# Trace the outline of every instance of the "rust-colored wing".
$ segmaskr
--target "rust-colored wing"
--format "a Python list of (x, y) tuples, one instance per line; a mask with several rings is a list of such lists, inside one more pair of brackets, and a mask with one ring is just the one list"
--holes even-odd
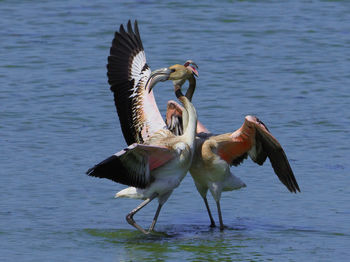
[(225, 134), (211, 137), (210, 139), (214, 139), (217, 144), (217, 154), (230, 165), (238, 165), (249, 155), (253, 161), (260, 165), (264, 163), (267, 157), (269, 158), (274, 171), (282, 183), (292, 192), (300, 191), (299, 187), (284, 151), (279, 142), (271, 134), (265, 125), (257, 118), (253, 116), (246, 116), (244, 123), (238, 130), (231, 134)]
[(91, 168), (87, 171), (87, 175), (102, 178), (106, 178), (119, 183), (140, 188), (144, 188), (152, 182), (151, 171), (163, 165), (175, 157), (175, 152), (165, 147), (159, 146), (155, 146), (136, 144), (136, 143), (115, 154)]
[(147, 138), (160, 129), (165, 128), (165, 123), (159, 111), (152, 90), (150, 94), (146, 84), (152, 72), (146, 62), (146, 58), (136, 20), (133, 31), (130, 20), (127, 25), (127, 32), (121, 24), (119, 31), (115, 32), (115, 36), (113, 40), (108, 59), (107, 71), (108, 81), (114, 94), (114, 99), (124, 137), (128, 145), (135, 143), (143, 143)]
[[(184, 131), (183, 128), (183, 124), (182, 115), (183, 107), (179, 104), (173, 100), (169, 100), (167, 104), (166, 121), (167, 128), (174, 134), (177, 136), (182, 135)], [(196, 130), (197, 134), (202, 133), (210, 133), (209, 131), (201, 122), (197, 121), (197, 128)]]

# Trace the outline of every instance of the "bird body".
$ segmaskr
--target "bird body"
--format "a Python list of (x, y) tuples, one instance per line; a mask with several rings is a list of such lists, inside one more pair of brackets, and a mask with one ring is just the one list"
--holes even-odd
[[(243, 181), (231, 173), (230, 166), (242, 163), (249, 155), (252, 160), (261, 166), (265, 162), (266, 158), (270, 159), (273, 168), (282, 183), (287, 187), (290, 192), (296, 192), (300, 190), (284, 151), (279, 143), (271, 134), (265, 125), (259, 119), (254, 116), (246, 116), (243, 125), (238, 129), (232, 133), (228, 133), (216, 135), (211, 133), (198, 121), (197, 129), (202, 131), (197, 134), (196, 141), (195, 152), (190, 169), (190, 173), (193, 179), (198, 192), (204, 200), (212, 226), (215, 226), (206, 196), (209, 189), (217, 205), (221, 231), (224, 227), (220, 205), (221, 192), (225, 191), (232, 191), (246, 186)], [(171, 110), (167, 115), (167, 125), (174, 133), (182, 130), (186, 130), (186, 118), (183, 118), (183, 125), (182, 129), (178, 127), (180, 121), (176, 118), (182, 117), (182, 108), (172, 102), (170, 107), (168, 102), (168, 106)]]
[(153, 182), (149, 184), (146, 188), (129, 187), (120, 191), (116, 195), (116, 197), (122, 197), (138, 199), (142, 199), (144, 200), (151, 197), (152, 195), (156, 194), (160, 205), (164, 204), (174, 189), (177, 188), (185, 176), (190, 165), (190, 151), (188, 146), (179, 143), (178, 145), (182, 147), (179, 151), (176, 145), (175, 147), (179, 155), (165, 165), (151, 171), (151, 175)]
[[(107, 178), (119, 183), (132, 186), (117, 193), (115, 197), (124, 197), (142, 199), (146, 200), (129, 213), (126, 218), (128, 223), (147, 234), (153, 230), (155, 224), (162, 206), (167, 200), (174, 189), (178, 186), (189, 170), (192, 160), (194, 151), (197, 117), (195, 109), (191, 102), (182, 94), (181, 87), (176, 80), (184, 78), (192, 77), (192, 72), (179, 64), (167, 70), (168, 78), (174, 81), (174, 87), (179, 100), (183, 103), (184, 108), (188, 117), (188, 124), (186, 129), (181, 136), (176, 136), (167, 130), (161, 129), (157, 132), (153, 133), (143, 144), (134, 143), (126, 148), (103, 161), (87, 171), (87, 175), (103, 178)], [(148, 231), (145, 230), (134, 221), (133, 216), (142, 208), (155, 198), (158, 198), (158, 208), (153, 221)], [(177, 72), (173, 77), (172, 72)], [(152, 86), (148, 86), (149, 90), (151, 90)], [(177, 74), (182, 70), (182, 74)], [(162, 74), (166, 71), (162, 70)]]
[(195, 152), (192, 163), (190, 169), (190, 173), (195, 183), (197, 189), (200, 194), (203, 198), (206, 197), (207, 192), (208, 188), (216, 202), (220, 199), (222, 191), (229, 191), (239, 189), (246, 186), (238, 177), (231, 173), (229, 166), (225, 160), (224, 160), (215, 153), (217, 150), (217, 142), (213, 139), (208, 138), (201, 136), (197, 136), (196, 141), (196, 147)]
[[(147, 141), (142, 145), (152, 144), (152, 146), (158, 146), (161, 148), (166, 148), (174, 153), (171, 160), (164, 165), (163, 164), (159, 166), (163, 160), (168, 160), (169, 156), (160, 151), (159, 154), (154, 154), (151, 158), (147, 159), (153, 182), (148, 185), (144, 188), (129, 187), (120, 191), (116, 194), (116, 197), (122, 197), (140, 199), (146, 199), (154, 194), (158, 195), (159, 204), (164, 204), (174, 189), (179, 186), (180, 182), (182, 181), (191, 165), (194, 149), (194, 143), (185, 143), (183, 136), (175, 136), (170, 131), (162, 130), (156, 133)], [(152, 143), (155, 139), (156, 143)], [(159, 137), (163, 137), (160, 140)]]
[[(178, 79), (183, 83), (182, 79), (193, 77), (191, 72), (183, 66), (177, 65), (165, 70), (163, 68), (160, 73), (164, 79), (169, 79), (174, 81), (174, 88), (178, 99), (182, 102), (188, 118), (188, 124), (186, 129), (181, 136), (176, 136), (169, 131), (161, 129), (149, 136), (143, 144), (134, 143), (126, 148), (103, 161), (87, 171), (87, 175), (103, 178), (107, 178), (119, 183), (132, 186), (117, 193), (116, 197), (124, 197), (142, 199), (146, 200), (129, 213), (126, 218), (128, 223), (147, 234), (153, 230), (155, 224), (162, 206), (167, 200), (173, 191), (180, 183), (185, 176), (189, 169), (192, 161), (194, 151), (197, 117), (196, 110), (190, 101), (182, 94)], [(158, 198), (159, 205), (153, 221), (148, 231), (145, 230), (134, 221), (133, 216), (142, 208), (155, 198)], [(147, 86), (150, 92), (155, 82), (153, 82), (151, 86)], [(156, 70), (155, 73), (151, 78), (157, 76), (158, 72)]]
[[(91, 168), (86, 172), (90, 176), (109, 179), (115, 182), (131, 186), (118, 192), (115, 197), (123, 197), (140, 199), (144, 200), (141, 204), (125, 216), (128, 223), (146, 234), (153, 230), (162, 206), (167, 200), (173, 191), (180, 183), (188, 171), (193, 158), (197, 118), (196, 110), (190, 101), (181, 93), (181, 87), (186, 81), (193, 82), (197, 73), (195, 69), (181, 65), (175, 65), (152, 72), (147, 64), (136, 21), (133, 29), (129, 20), (126, 32), (122, 24), (113, 41), (107, 66), (109, 83), (114, 94), (114, 100), (124, 137), (129, 146)], [(176, 136), (167, 130), (154, 99), (152, 88), (158, 81), (173, 80), (175, 94), (183, 106), (183, 111), (186, 116), (187, 128), (180, 136)], [(152, 223), (148, 231), (139, 226), (132, 217), (156, 197), (159, 203)]]

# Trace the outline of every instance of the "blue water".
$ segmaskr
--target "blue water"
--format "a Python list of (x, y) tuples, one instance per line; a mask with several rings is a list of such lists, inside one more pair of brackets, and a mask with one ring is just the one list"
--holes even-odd
[[(350, 254), (349, 128), (350, 124), (350, 1), (178, 1), (99, 1), (95, 3), (80, 0), (68, 1), (0, 1), (0, 253), (1, 261), (155, 261), (339, 261), (347, 261)], [(157, 235), (144, 236), (126, 223), (125, 215), (141, 201), (112, 198), (124, 186), (108, 181), (89, 177), (84, 174), (87, 169), (125, 146), (107, 80), (105, 67), (113, 34), (127, 19), (138, 19), (149, 65), (153, 70), (192, 59), (199, 65), (198, 88), (193, 101), (201, 121), (214, 133), (230, 132), (240, 127), (246, 114), (255, 114), (266, 124), (285, 149), (302, 192), (291, 195), (274, 174), (268, 162), (262, 168), (249, 160), (233, 170), (248, 186), (240, 191), (224, 193), (221, 202), (226, 230), (211, 229), (204, 205), (188, 175), (163, 208), (156, 227)], [(167, 100), (175, 98), (170, 83), (155, 88), (157, 101), (163, 114)], [(143, 225), (151, 223), (157, 203), (151, 203), (134, 218)], [(214, 202), (209, 198), (214, 217), (218, 221)]]

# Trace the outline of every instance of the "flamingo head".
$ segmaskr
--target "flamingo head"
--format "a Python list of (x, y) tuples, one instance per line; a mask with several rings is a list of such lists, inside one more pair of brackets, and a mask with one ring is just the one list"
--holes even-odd
[(168, 80), (172, 80), (174, 85), (177, 85), (182, 86), (185, 82), (187, 80), (194, 77), (194, 76), (198, 76), (198, 72), (196, 68), (198, 68), (198, 67), (192, 60), (188, 60), (184, 65), (176, 64), (167, 68), (163, 68), (153, 71), (148, 80), (146, 86), (147, 89), (147, 86), (150, 93), (151, 91), (155, 85), (159, 82), (163, 82)]

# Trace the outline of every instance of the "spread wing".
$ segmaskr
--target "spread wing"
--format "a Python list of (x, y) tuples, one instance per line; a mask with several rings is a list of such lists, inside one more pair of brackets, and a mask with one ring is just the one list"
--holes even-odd
[(226, 134), (212, 137), (209, 139), (214, 139), (217, 143), (217, 154), (230, 165), (238, 165), (249, 155), (253, 161), (260, 165), (264, 163), (267, 157), (269, 158), (274, 171), (282, 183), (292, 192), (300, 191), (298, 184), (289, 163), (286, 155), (283, 149), (279, 143), (271, 134), (265, 125), (257, 118), (253, 116), (247, 116), (241, 128), (231, 134)]
[(168, 149), (168, 147), (143, 145), (135, 143), (121, 151), (111, 156), (105, 160), (86, 171), (87, 175), (102, 178), (106, 178), (121, 184), (140, 188), (144, 188), (153, 181), (151, 171), (163, 165), (175, 157), (175, 152)]
[[(182, 116), (183, 108), (181, 105), (176, 102), (172, 100), (169, 100), (167, 104), (166, 119), (166, 123), (167, 127), (171, 132), (177, 136), (182, 135), (184, 131), (183, 128), (183, 120)], [(201, 122), (197, 121), (197, 131), (196, 129), (197, 134), (202, 133), (210, 133), (208, 130)]]
[(111, 90), (114, 94), (114, 99), (122, 130), (125, 139), (128, 145), (135, 143), (143, 143), (147, 138), (160, 129), (165, 128), (165, 124), (159, 111), (152, 91), (149, 93), (148, 87), (145, 87), (151, 73), (150, 69), (146, 62), (146, 58), (139, 32), (136, 20), (133, 30), (130, 20), (127, 25), (127, 32), (121, 24), (119, 32), (115, 32), (115, 36), (110, 49), (110, 56), (108, 57), (107, 74)]

